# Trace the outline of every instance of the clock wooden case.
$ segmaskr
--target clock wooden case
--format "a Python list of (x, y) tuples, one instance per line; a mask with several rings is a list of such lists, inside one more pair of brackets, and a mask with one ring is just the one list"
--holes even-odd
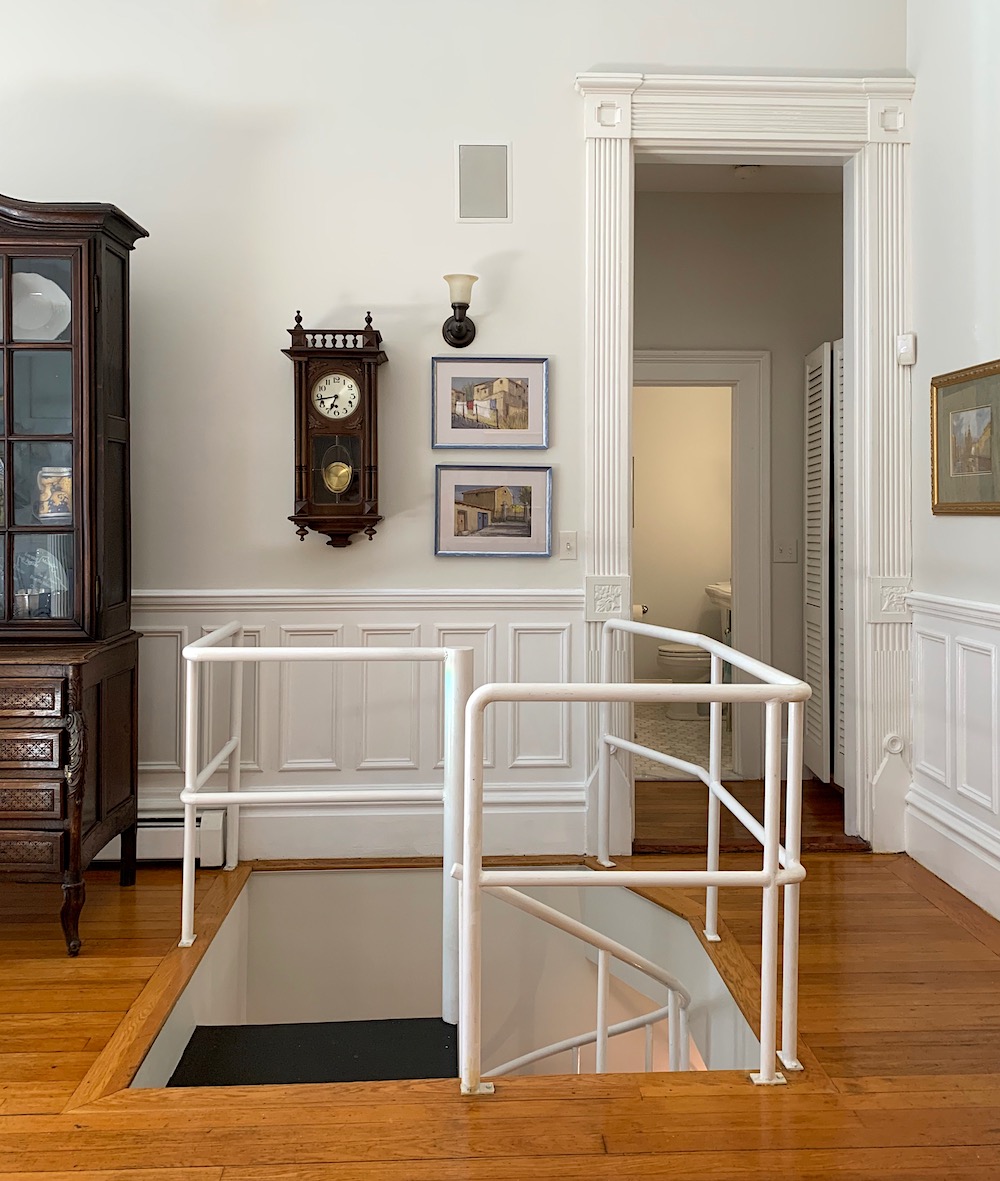
[(130, 627), (129, 410), (128, 279), (130, 250), (147, 232), (113, 205), (21, 202), (0, 195), (0, 894), (6, 881), (57, 882), (63, 886), (62, 924), (69, 955), (80, 950), (79, 919), (84, 900), (84, 872), (92, 858), (115, 837), (121, 835), (121, 883), (130, 886), (135, 878), (137, 750), (137, 635)]
[(372, 313), (368, 312), (363, 330), (303, 329), (301, 313), (296, 313), (295, 326), (289, 330), (292, 346), (282, 351), (293, 361), (295, 401), (295, 512), (290, 518), (302, 540), (310, 529), (326, 536), (328, 545), (341, 548), (351, 544), (352, 537), (363, 531), (371, 541), (382, 518), (378, 510), (377, 419), (377, 369), (387, 360), (380, 333), (372, 327)]

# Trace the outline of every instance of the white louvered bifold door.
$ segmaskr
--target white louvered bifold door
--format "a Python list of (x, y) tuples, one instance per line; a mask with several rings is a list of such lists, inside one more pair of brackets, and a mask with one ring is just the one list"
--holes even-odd
[(834, 591), (832, 609), (832, 624), (834, 632), (834, 667), (833, 690), (831, 701), (833, 740), (833, 781), (841, 787), (845, 785), (846, 746), (845, 741), (845, 645), (844, 600), (845, 512), (844, 493), (844, 348), (842, 339), (834, 342), (832, 354), (833, 424), (831, 467), (834, 541), (833, 556)]
[(808, 355), (805, 361), (805, 397), (804, 612), (804, 678), (812, 689), (812, 695), (805, 707), (804, 763), (818, 779), (829, 783), (831, 769), (830, 710), (830, 617), (829, 573), (830, 527), (831, 384), (832, 346), (827, 342)]

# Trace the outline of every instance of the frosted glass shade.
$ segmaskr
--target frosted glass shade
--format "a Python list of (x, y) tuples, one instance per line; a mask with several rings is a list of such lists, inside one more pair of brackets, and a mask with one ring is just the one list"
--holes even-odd
[(471, 292), (473, 284), (477, 281), (478, 276), (469, 274), (448, 274), (443, 276), (449, 287), (449, 297), (452, 304), (461, 303), (467, 305), (471, 303)]

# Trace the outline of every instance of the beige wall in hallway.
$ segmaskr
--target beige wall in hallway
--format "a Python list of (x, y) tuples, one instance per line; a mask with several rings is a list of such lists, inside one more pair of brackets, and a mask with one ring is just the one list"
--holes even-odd
[[(633, 396), (634, 521), (633, 542), (633, 587), (637, 601), (649, 606), (644, 622), (702, 632), (722, 639), (720, 612), (705, 596), (705, 585), (731, 577), (731, 388), (636, 387)], [(656, 661), (656, 642), (635, 640), (635, 675), (642, 680), (662, 676)]]

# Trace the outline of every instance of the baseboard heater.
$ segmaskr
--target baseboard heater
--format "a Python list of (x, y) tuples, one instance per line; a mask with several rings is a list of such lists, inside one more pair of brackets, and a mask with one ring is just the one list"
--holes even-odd
[[(183, 853), (183, 819), (179, 816), (151, 816), (141, 816), (138, 821), (137, 858), (141, 861), (180, 861)], [(225, 810), (219, 809), (200, 812), (197, 818), (196, 855), (202, 867), (218, 867), (224, 863), (224, 832)], [(120, 860), (120, 838), (116, 837), (93, 858), (94, 862)]]

